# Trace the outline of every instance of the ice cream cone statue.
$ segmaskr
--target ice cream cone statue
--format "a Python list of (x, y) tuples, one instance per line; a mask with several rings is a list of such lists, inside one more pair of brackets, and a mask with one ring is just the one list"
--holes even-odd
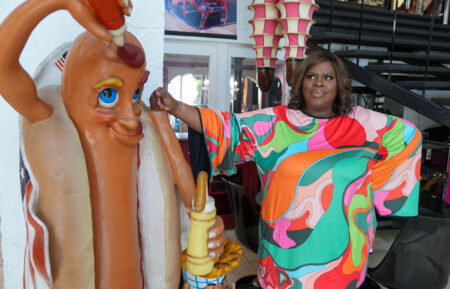
[(249, 21), (252, 25), (253, 29), (253, 33), (250, 37), (254, 38), (258, 73), (258, 82), (259, 86), (262, 91), (268, 91), (271, 87), (277, 54), (279, 41), (282, 35), (284, 38), (284, 43), (286, 66), (286, 77), (288, 85), (292, 86), (292, 76), (298, 62), (305, 58), (306, 42), (310, 36), (309, 31), (314, 22), (312, 18), (314, 11), (320, 7), (312, 0), (253, 0), (252, 4), (248, 7), (254, 12), (254, 18)]
[(262, 91), (268, 91), (272, 84), (277, 57), (277, 52), (279, 49), (279, 41), (282, 36), (282, 31), (281, 26), (278, 20), (279, 16), (278, 11), (275, 5), (276, 0), (253, 0), (253, 2), (248, 8), (253, 12), (254, 16), (249, 22), (252, 26), (253, 32), (251, 36), (254, 40), (254, 49), (256, 53), (256, 65), (258, 73), (258, 85)]
[[(0, 34), (3, 44), (0, 48), (0, 94), (21, 116), (21, 154), (23, 162), (24, 175), (29, 175), (24, 193), (23, 202), (27, 234), (25, 242), (25, 256), (18, 256), (24, 263), (23, 287), (29, 289), (111, 289), (178, 288), (181, 263), (181, 217), (188, 223), (187, 214), (180, 214), (180, 199), (186, 208), (190, 208), (195, 188), (193, 176), (171, 127), (165, 112), (151, 109), (141, 102), (143, 88), (149, 76), (144, 51), (136, 36), (124, 31), (117, 37), (100, 24), (86, 0), (28, 0), (16, 8), (0, 26)], [(70, 46), (69, 51), (59, 51), (44, 61), (34, 79), (19, 64), (19, 57), (33, 29), (48, 15), (60, 9), (67, 10), (86, 30)], [(40, 85), (51, 69), (56, 81), (51, 84)], [(122, 0), (109, 0), (102, 3), (118, 5), (125, 11), (129, 11)], [(118, 48), (113, 38), (123, 36), (123, 47)]]
[(190, 214), (190, 228), (187, 248), (182, 256), (183, 276), (190, 289), (200, 289), (205, 288), (210, 285), (222, 286), (225, 275), (231, 271), (232, 269), (240, 264), (240, 255), (243, 253), (241, 247), (237, 241), (233, 242), (225, 240), (223, 254), (212, 259), (208, 251), (208, 238), (209, 228), (215, 223), (216, 211), (214, 199), (208, 195), (208, 174), (202, 170), (198, 175), (197, 180), (197, 188)]
[(214, 261), (210, 258), (207, 245), (208, 233), (208, 228), (213, 225), (216, 215), (216, 211), (214, 199), (208, 195), (207, 183), (208, 181), (208, 176), (206, 172), (202, 171), (198, 174), (197, 183), (197, 189), (195, 197), (194, 197), (192, 210), (190, 214), (191, 222), (190, 226), (187, 250), (187, 269), (195, 275), (205, 275), (211, 272), (214, 266)]

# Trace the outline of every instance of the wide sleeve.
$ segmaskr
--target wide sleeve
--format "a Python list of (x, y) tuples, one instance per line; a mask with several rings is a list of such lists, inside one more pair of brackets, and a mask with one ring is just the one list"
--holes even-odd
[(242, 126), (239, 117), (235, 114), (227, 112), (222, 112), (203, 108), (199, 108), (203, 129), (203, 136), (209, 156), (211, 171), (211, 175), (220, 174), (231, 175), (236, 172), (235, 164), (241, 163), (252, 160), (256, 147), (256, 143), (253, 134), (247, 126)]
[(381, 145), (379, 152), (380, 158), (372, 168), (372, 185), (374, 192), (374, 202), (377, 213), (383, 216), (391, 215), (394, 216), (413, 216), (418, 215), (419, 183), (421, 164), (421, 145), (422, 139), (420, 131), (412, 124), (403, 119), (387, 115), (383, 115), (386, 119), (386, 125), (377, 131)]

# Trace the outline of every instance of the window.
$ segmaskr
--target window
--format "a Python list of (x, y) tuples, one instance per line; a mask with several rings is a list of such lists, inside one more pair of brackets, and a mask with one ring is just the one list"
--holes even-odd
[(237, 113), (255, 110), (268, 107), (277, 106), (282, 104), (282, 82), (277, 75), (279, 70), (284, 74), (284, 68), (282, 64), (278, 70), (277, 70), (270, 89), (268, 92), (262, 92), (258, 87), (256, 75), (256, 62), (254, 59), (234, 57), (236, 58), (232, 58), (230, 86), (231, 90), (230, 105), (230, 111)]
[[(175, 99), (182, 101), (190, 105), (201, 107), (207, 107), (209, 94), (209, 57), (203, 56), (165, 54), (164, 59), (164, 86)], [(175, 132), (187, 132), (187, 126), (176, 118), (170, 115), (169, 119)]]

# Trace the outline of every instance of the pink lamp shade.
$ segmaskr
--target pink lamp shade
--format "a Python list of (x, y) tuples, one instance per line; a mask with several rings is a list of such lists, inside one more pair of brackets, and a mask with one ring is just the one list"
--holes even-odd
[(257, 66), (259, 68), (267, 68), (274, 69), (276, 64), (276, 60), (277, 62), (278, 58), (267, 57), (263, 57), (261, 58), (256, 58)]
[(249, 20), (249, 22), (252, 26), (253, 31), (253, 35), (272, 34), (281, 36), (282, 32), (282, 27), (278, 20), (276, 19), (266, 19), (263, 18), (259, 19), (253, 19)]
[(280, 13), (280, 20), (283, 30), (283, 34), (285, 41), (284, 50), (285, 48), (286, 70), (286, 79), (289, 86), (292, 86), (294, 81), (293, 77), (296, 67), (305, 57), (306, 44), (309, 37), (309, 31), (311, 27), (315, 22), (312, 18), (314, 13), (319, 7), (314, 0), (279, 0), (276, 5)]
[(315, 4), (314, 1), (294, 0), (280, 0), (277, 4), (277, 8), (279, 9), (280, 13), (280, 18), (295, 18), (312, 19), (313, 14), (319, 7), (319, 5)]
[(255, 43), (254, 48), (256, 55), (256, 66), (258, 70), (258, 82), (259, 88), (263, 91), (268, 91), (272, 84), (275, 66), (277, 59), (277, 52), (279, 49), (279, 41), (282, 36), (282, 27), (278, 20), (279, 18), (279, 12), (276, 6), (277, 0), (253, 0), (251, 5), (247, 8), (253, 12), (254, 17), (249, 22), (252, 26), (253, 32), (251, 36)]
[(306, 46), (306, 42), (309, 37), (309, 31), (311, 27), (315, 22), (312, 18), (313, 14), (319, 7), (313, 0), (280, 0), (276, 5), (280, 12), (280, 22), (283, 28), (283, 33), (285, 41), (285, 47), (289, 48), (286, 49), (285, 58), (304, 58), (303, 50), (297, 50), (302, 52), (295, 56), (292, 48), (296, 46), (302, 47)]
[(277, 52), (279, 49), (279, 47), (274, 47), (271, 46), (267, 47), (256, 47), (252, 48), (254, 49), (256, 53), (256, 57), (257, 67), (260, 67), (275, 68), (276, 62), (278, 60), (277, 56)]
[[(285, 46), (289, 47), (292, 46), (305, 46), (307, 41), (308, 40), (310, 36), (309, 34), (301, 33), (283, 33), (285, 41)], [(287, 54), (286, 52), (286, 57), (288, 57)], [(297, 57), (295, 56), (289, 56), (292, 57)]]
[(286, 55), (289, 55), (285, 58), (298, 59), (303, 59), (305, 58), (305, 54), (306, 46), (307, 45), (301, 46), (295, 45), (297, 46), (284, 46), (285, 52), (286, 50)]
[(279, 12), (273, 3), (263, 3), (259, 4), (253, 4), (248, 6), (248, 9), (252, 11), (254, 14), (254, 19), (278, 19), (279, 15), (278, 16)]
[[(263, 58), (274, 58), (276, 61), (277, 57), (277, 51), (280, 49), (277, 47), (254, 47), (253, 49), (255, 50), (256, 54), (256, 59)], [(267, 67), (266, 65), (265, 67)]]
[(252, 33), (251, 38), (253, 38), (255, 43), (255, 47), (265, 47), (269, 46), (278, 47), (279, 41), (281, 39), (282, 35), (270, 34), (253, 34)]
[(279, 0), (252, 0), (252, 5), (256, 4), (260, 4), (269, 3), (274, 4), (278, 3)]
[[(279, 41), (282, 36), (282, 27), (278, 20), (279, 12), (272, 0), (266, 0), (267, 2), (249, 5), (249, 9), (253, 12), (254, 16), (249, 22), (252, 26), (253, 32), (251, 36), (254, 40), (255, 44), (256, 59), (261, 58), (276, 58), (276, 52), (279, 48)], [(275, 67), (273, 66), (268, 66), (275, 61), (258, 61), (257, 67)], [(261, 1), (259, 0), (255, 0), (252, 2)], [(258, 49), (262, 47), (264, 49)]]
[(279, 20), (281, 24), (284, 33), (298, 33), (309, 34), (309, 31), (312, 26), (316, 22), (313, 20), (300, 18), (296, 17), (298, 18), (282, 18)]

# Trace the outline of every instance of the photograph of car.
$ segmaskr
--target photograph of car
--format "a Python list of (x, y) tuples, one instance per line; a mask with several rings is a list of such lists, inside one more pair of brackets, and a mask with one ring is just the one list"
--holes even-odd
[(166, 34), (187, 34), (189, 35), (202, 34), (198, 36), (203, 36), (233, 38), (236, 36), (236, 0), (166, 0)]

